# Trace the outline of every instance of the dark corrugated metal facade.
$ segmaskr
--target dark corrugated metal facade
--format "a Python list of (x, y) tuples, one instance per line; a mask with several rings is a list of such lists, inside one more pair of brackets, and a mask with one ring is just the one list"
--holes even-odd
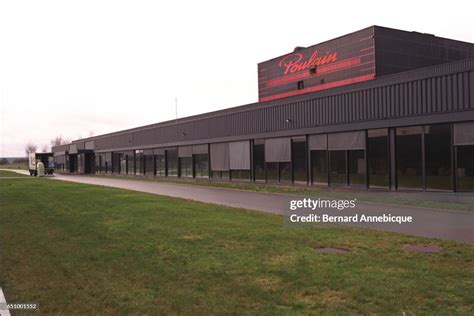
[[(289, 136), (300, 136), (347, 131), (362, 131), (368, 136), (367, 129), (387, 129), (388, 184), (382, 186), (394, 189), (400, 187), (397, 179), (402, 176), (416, 177), (417, 167), (409, 166), (401, 171), (396, 159), (402, 151), (396, 144), (405, 144), (399, 128), (405, 126), (425, 126), (420, 138), (424, 168), (422, 172), (423, 184), (420, 189), (427, 189), (430, 185), (429, 167), (435, 175), (449, 175), (451, 184), (448, 190), (457, 190), (457, 176), (469, 177), (471, 165), (454, 170), (458, 151), (457, 146), (452, 146), (451, 171), (444, 165), (428, 161), (430, 153), (427, 147), (431, 138), (430, 126), (436, 124), (448, 124), (452, 127), (454, 123), (474, 121), (474, 58), (380, 77), (374, 80), (351, 85), (223, 110), (80, 140), (72, 142), (79, 155), (84, 155), (80, 160), (95, 155), (95, 166), (89, 166), (90, 173), (107, 162), (107, 172), (113, 171), (111, 152), (122, 153), (119, 159), (132, 159), (133, 155), (123, 153), (128, 151), (200, 144), (204, 147), (208, 144), (245, 140), (251, 140), (252, 171), (236, 175), (236, 179), (247, 178), (258, 182), (259, 156), (255, 140)], [(291, 182), (298, 182), (297, 170), (298, 164), (305, 167), (306, 176), (305, 181), (309, 184), (313, 183), (312, 172), (322, 172), (311, 168), (319, 159), (306, 143), (306, 161), (296, 162), (298, 142), (292, 140), (292, 162), (275, 162), (273, 166), (264, 161), (264, 181), (268, 180), (271, 169), (276, 168), (278, 181), (286, 178), (287, 167), (291, 169)], [(346, 151), (345, 166), (341, 163), (347, 177), (345, 184), (351, 185), (350, 170), (358, 169), (361, 176), (365, 173), (365, 187), (369, 187), (369, 158), (371, 153), (366, 149), (359, 153)], [(196, 158), (210, 178), (233, 179), (232, 170), (227, 174), (224, 169), (215, 174), (211, 171), (209, 151), (203, 151), (198, 157), (176, 157), (179, 169), (191, 162), (192, 173), (197, 171)], [(338, 158), (331, 157), (329, 149), (327, 167), (328, 179), (327, 184), (331, 185), (331, 170)], [(135, 162), (142, 169), (139, 161), (125, 160), (120, 166), (127, 166), (126, 174), (135, 169)], [(469, 157), (471, 149), (462, 147), (458, 157)], [(351, 155), (364, 155), (356, 159), (359, 166), (350, 166)], [(170, 158), (162, 168), (174, 169), (174, 160)], [(68, 152), (65, 146), (52, 148), (54, 152)], [(153, 162), (154, 175), (158, 174), (161, 164)], [(82, 163), (80, 170), (86, 170), (88, 166)], [(413, 145), (408, 142), (404, 146), (419, 146)], [(470, 44), (472, 54), (474, 45)]]

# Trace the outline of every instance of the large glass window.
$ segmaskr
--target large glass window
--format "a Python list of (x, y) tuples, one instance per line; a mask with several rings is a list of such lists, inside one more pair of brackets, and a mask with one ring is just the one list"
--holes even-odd
[(120, 153), (112, 153), (112, 172), (115, 173), (120, 173)]
[(474, 145), (467, 146), (457, 146), (457, 189), (460, 191), (474, 191)]
[(126, 174), (127, 172), (127, 164), (126, 157), (123, 153), (120, 157), (120, 174)]
[(211, 171), (211, 175), (212, 179), (217, 180), (229, 180), (229, 171)]
[(279, 176), (278, 163), (276, 162), (268, 162), (264, 164), (266, 164), (267, 176), (267, 181), (274, 182), (278, 182), (279, 180)]
[(131, 153), (127, 155), (126, 154), (127, 164), (127, 173), (130, 174), (135, 174), (135, 162), (134, 155), (135, 154)]
[(439, 125), (435, 125), (425, 126), (425, 151), (426, 185), (428, 189), (452, 190), (451, 179), (451, 124), (441, 124)]
[(279, 165), (280, 181), (283, 182), (291, 182), (292, 180), (292, 170), (291, 163), (289, 162), (280, 162), (278, 163)]
[(135, 174), (138, 175), (143, 175), (144, 173), (144, 159), (143, 150), (136, 150), (135, 153)]
[(180, 158), (179, 159), (180, 173), (180, 177), (193, 177), (192, 166), (192, 157), (182, 157)]
[(178, 176), (178, 155), (177, 150), (168, 150), (166, 151), (167, 169), (167, 176), (176, 177)]
[(250, 170), (231, 170), (231, 178), (232, 180), (236, 180), (249, 181), (250, 179)]
[(293, 154), (292, 152), (293, 167), (294, 177), (294, 181), (301, 182), (306, 182), (307, 178), (307, 162), (306, 145), (306, 141), (293, 141), (292, 146)]
[(156, 170), (156, 175), (158, 176), (162, 176), (162, 177), (166, 176), (166, 164), (165, 155), (163, 154), (161, 155), (157, 155), (155, 156)]
[(253, 147), (253, 161), (255, 180), (265, 180), (265, 169), (264, 148), (264, 143), (260, 143), (256, 140)]
[(389, 158), (388, 135), (388, 129), (377, 129), (375, 130), (368, 130), (368, 154), (369, 176), (369, 183), (370, 187), (389, 187)]
[(196, 154), (192, 156), (194, 157), (194, 163), (195, 177), (198, 178), (208, 178), (209, 176), (208, 154)]
[(154, 175), (155, 171), (154, 166), (154, 156), (152, 155), (144, 155), (145, 173), (147, 175)]
[(398, 187), (403, 188), (416, 188), (423, 189), (422, 152), (422, 131), (421, 126), (416, 126), (414, 127), (405, 127), (396, 129), (396, 140), (397, 148), (396, 146), (397, 165)]
[(346, 161), (346, 151), (342, 150), (338, 150), (329, 152), (330, 178), (330, 184), (336, 186), (343, 186), (347, 185)]
[(349, 183), (351, 186), (355, 186), (366, 187), (366, 169), (365, 150), (349, 150), (348, 153), (349, 178)]
[(311, 150), (311, 158), (312, 180), (313, 184), (328, 184), (328, 171), (327, 167), (328, 163), (327, 156), (328, 152), (325, 150)]
[(96, 155), (95, 159), (96, 161), (96, 173), (101, 173), (102, 171), (102, 156), (100, 155)]

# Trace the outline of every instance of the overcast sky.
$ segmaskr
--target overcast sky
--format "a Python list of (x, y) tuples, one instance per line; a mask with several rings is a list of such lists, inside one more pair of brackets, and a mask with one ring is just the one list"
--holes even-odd
[(308, 46), (373, 25), (430, 33), (438, 36), (473, 42), (473, 7), (470, 1), (342, 1), (152, 1), (12, 1), (0, 0), (0, 90), (2, 146), (0, 156), (24, 156), (24, 146), (30, 141), (41, 147), (57, 135), (73, 140), (80, 138), (163, 121), (175, 118), (175, 96), (178, 100), (178, 116), (182, 117), (245, 104), (257, 101), (257, 63), (292, 51), (295, 46)]

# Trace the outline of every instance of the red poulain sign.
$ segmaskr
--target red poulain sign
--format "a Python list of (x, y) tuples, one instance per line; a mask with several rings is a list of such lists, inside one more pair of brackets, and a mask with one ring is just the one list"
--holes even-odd
[(337, 60), (337, 53), (329, 53), (323, 56), (318, 57), (318, 52), (316, 49), (313, 53), (309, 59), (305, 61), (302, 61), (303, 57), (302, 53), (293, 53), (286, 56), (279, 61), (279, 66), (285, 68), (284, 75), (307, 69), (313, 66), (328, 64)]

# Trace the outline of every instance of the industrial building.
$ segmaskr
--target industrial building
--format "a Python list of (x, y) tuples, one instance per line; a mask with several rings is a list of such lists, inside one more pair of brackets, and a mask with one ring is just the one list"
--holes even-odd
[(306, 48), (300, 47), (285, 55), (258, 64), (259, 102), (232, 108), (73, 141), (69, 144), (53, 148), (57, 170), (72, 173), (122, 174), (265, 183), (280, 183), (395, 190), (474, 191), (474, 44), (437, 37), (433, 35), (374, 26)]

